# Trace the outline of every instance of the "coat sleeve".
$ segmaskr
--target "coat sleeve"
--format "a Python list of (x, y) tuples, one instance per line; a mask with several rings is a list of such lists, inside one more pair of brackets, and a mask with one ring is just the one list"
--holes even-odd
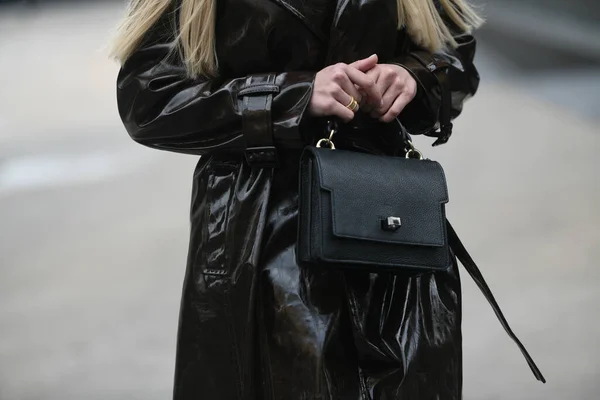
[(479, 85), (479, 75), (473, 63), (475, 53), (476, 41), (472, 35), (468, 34), (454, 36), (459, 46), (457, 48), (431, 53), (418, 47), (411, 43), (404, 47), (400, 55), (395, 58), (394, 63), (402, 66), (410, 72), (417, 82), (417, 94), (411, 103), (404, 109), (399, 118), (412, 134), (423, 134), (438, 138), (433, 145), (444, 144), (452, 133), (452, 125), (451, 120), (455, 118), (462, 112), (463, 104), (467, 99), (475, 94)]
[[(282, 147), (297, 147), (302, 145), (299, 126), (311, 98), (315, 72), (268, 73), (238, 77), (232, 79), (216, 78), (210, 79), (204, 78), (192, 79), (188, 77), (172, 39), (162, 31), (152, 33), (122, 66), (117, 79), (117, 98), (119, 114), (129, 135), (138, 143), (157, 149), (200, 155), (216, 152), (245, 152), (248, 160), (250, 149), (259, 149)], [(259, 150), (255, 156), (261, 158)]]

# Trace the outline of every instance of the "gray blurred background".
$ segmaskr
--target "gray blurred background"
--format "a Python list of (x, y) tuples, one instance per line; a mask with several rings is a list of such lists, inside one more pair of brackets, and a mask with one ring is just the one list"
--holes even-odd
[[(178, 311), (187, 247), (190, 183), (196, 158), (147, 149), (133, 143), (122, 128), (116, 111), (114, 82), (118, 67), (106, 57), (106, 45), (123, 9), (123, 1), (19, 2), (0, 0), (0, 119), (0, 400), (169, 399), (171, 392)], [(600, 90), (600, 4), (595, 0), (490, 0), (484, 10), (489, 22), (480, 33), (478, 64), (482, 77), (481, 91), (466, 106), (449, 144), (432, 150), (424, 137), (416, 140), (426, 155), (445, 164), (451, 192), (449, 216), (484, 272), (508, 318), (550, 381), (546, 386), (536, 383), (520, 354), (502, 330), (487, 303), (464, 272), (465, 400), (600, 400), (599, 350), (600, 216), (599, 154)]]

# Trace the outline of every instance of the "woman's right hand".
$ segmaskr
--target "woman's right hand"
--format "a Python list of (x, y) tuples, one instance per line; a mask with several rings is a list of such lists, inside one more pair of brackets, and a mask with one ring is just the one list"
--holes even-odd
[[(377, 55), (373, 55), (365, 59), (354, 62), (351, 65), (340, 63), (326, 67), (317, 73), (314, 82), (313, 92), (308, 110), (310, 115), (318, 117), (325, 116), (336, 116), (347, 122), (353, 119), (357, 110), (352, 111), (348, 106), (353, 98), (359, 103), (367, 102), (374, 105), (379, 105), (382, 99), (382, 95), (374, 80), (365, 73), (377, 65), (378, 61)], [(366, 95), (367, 99), (362, 99), (361, 91)]]

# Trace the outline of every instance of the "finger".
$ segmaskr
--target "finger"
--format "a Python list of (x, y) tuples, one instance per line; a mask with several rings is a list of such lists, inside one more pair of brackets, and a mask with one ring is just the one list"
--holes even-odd
[[(381, 101), (377, 102), (378, 101), (370, 99), (363, 91), (364, 100), (361, 104), (361, 109), (366, 112), (369, 113), (381, 106)], [(375, 67), (368, 71), (366, 75), (378, 84), (379, 76), (380, 78), (381, 68)], [(381, 93), (384, 93), (384, 89), (380, 84), (379, 86)]]
[(389, 79), (387, 80), (378, 82), (377, 84), (384, 93), (382, 97), (381, 105), (373, 110), (371, 114), (372, 117), (377, 118), (387, 113), (387, 112), (392, 106), (397, 98), (402, 92), (402, 87), (397, 85), (390, 84)]
[(396, 99), (393, 104), (385, 114), (379, 119), (383, 122), (390, 122), (398, 116), (406, 106), (413, 98), (408, 92), (402, 92)]
[(336, 102), (348, 110), (353, 113), (356, 113), (360, 108), (360, 102), (356, 101), (357, 104), (354, 109), (351, 109), (350, 106), (356, 98), (351, 97), (351, 96), (341, 90), (338, 93), (334, 94), (334, 98)]
[[(333, 100), (345, 107), (348, 108), (354, 100), (360, 105), (361, 101), (364, 96), (361, 95), (358, 89), (357, 89), (352, 85), (348, 86), (340, 83), (335, 90), (331, 91), (331, 96)], [(350, 95), (346, 90), (350, 91)], [(358, 110), (354, 110), (355, 113)]]
[[(347, 107), (351, 104), (352, 100), (354, 100), (360, 105), (366, 101), (366, 96), (348, 79), (348, 81), (341, 84), (341, 89), (342, 89), (339, 93), (339, 98), (335, 97), (341, 104)], [(354, 110), (355, 113), (358, 109)]]
[(313, 109), (318, 111), (313, 115), (319, 117), (326, 117), (335, 116), (341, 118), (343, 121), (348, 122), (354, 118), (354, 113), (350, 110), (344, 106), (332, 97), (327, 97), (321, 96), (313, 100)]
[(329, 114), (332, 116), (336, 116), (340, 118), (345, 122), (349, 122), (350, 121), (354, 118), (355, 114), (355, 113), (345, 106), (338, 102), (335, 102), (331, 107)]
[(360, 95), (360, 99), (362, 99), (357, 103), (359, 103), (361, 110), (365, 110), (366, 112), (366, 107), (369, 107), (368, 98), (362, 89), (355, 85), (354, 86)]
[(375, 104), (381, 103), (382, 94), (380, 90), (375, 83), (375, 81), (364, 73), (351, 66), (347, 66), (346, 71), (348, 77), (352, 83), (357, 85), (366, 93), (369, 98), (369, 101)]
[(376, 82), (379, 80), (381, 72), (381, 69), (375, 67), (370, 70), (366, 72), (366, 75)]
[[(344, 105), (349, 105), (351, 100), (350, 96), (352, 96), (356, 101), (360, 103), (364, 97), (359, 89), (352, 82), (348, 76), (347, 70), (348, 66), (339, 63), (336, 69), (332, 76), (331, 96)], [(357, 71), (359, 74), (362, 73)]]
[(361, 60), (356, 61), (350, 64), (349, 65), (357, 69), (362, 72), (366, 72), (370, 70), (376, 66), (378, 62), (378, 57), (375, 53), (369, 57)]
[(353, 99), (357, 101), (360, 104), (365, 96), (361, 93), (361, 89), (357, 88), (351, 81), (345, 73), (344, 76), (336, 80), (337, 90), (334, 90), (332, 94), (335, 99), (344, 106), (349, 106)]
[(360, 109), (366, 113), (368, 113), (368, 114), (372, 112), (375, 106), (370, 102), (368, 96), (365, 95), (367, 94), (361, 93), (363, 96), (363, 98), (360, 104)]

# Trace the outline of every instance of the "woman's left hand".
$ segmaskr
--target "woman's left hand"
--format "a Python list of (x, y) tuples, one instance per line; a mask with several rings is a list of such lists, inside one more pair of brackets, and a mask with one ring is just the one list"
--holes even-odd
[(380, 106), (375, 106), (365, 105), (362, 111), (369, 112), (373, 118), (377, 118), (386, 123), (390, 122), (399, 115), (404, 108), (415, 96), (417, 92), (417, 82), (406, 69), (400, 66), (392, 64), (378, 64), (366, 73), (376, 82), (376, 86), (383, 95)]

